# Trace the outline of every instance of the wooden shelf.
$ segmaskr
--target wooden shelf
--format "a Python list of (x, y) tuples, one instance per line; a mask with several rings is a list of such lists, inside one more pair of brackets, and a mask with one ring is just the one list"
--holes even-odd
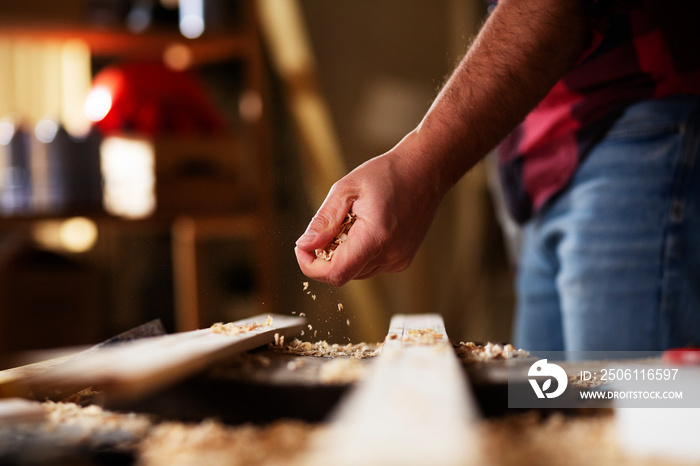
[[(80, 7), (65, 17), (42, 16), (43, 20), (33, 17), (31, 6), (23, 5), (18, 15), (0, 17), (0, 38), (10, 43), (27, 41), (64, 43), (73, 39), (83, 41), (89, 49), (91, 57), (97, 57), (106, 63), (122, 60), (162, 60), (166, 50), (176, 44), (189, 48), (190, 67), (234, 60), (242, 63), (235, 70), (243, 80), (243, 89), (258, 94), (262, 103), (262, 116), (247, 124), (244, 134), (245, 174), (255, 179), (255, 196), (241, 200), (242, 205), (224, 209), (203, 209), (201, 214), (193, 214), (185, 207), (183, 212), (158, 203), (164, 209), (147, 218), (131, 219), (113, 216), (99, 210), (53, 215), (0, 216), (0, 230), (21, 230), (26, 234), (36, 222), (65, 219), (76, 216), (84, 216), (96, 222), (98, 226), (123, 230), (151, 232), (155, 230), (169, 230), (172, 238), (173, 279), (177, 330), (191, 330), (209, 321), (211, 313), (206, 301), (208, 282), (205, 268), (207, 251), (206, 241), (229, 237), (248, 240), (252, 264), (256, 277), (255, 300), (265, 312), (274, 312), (276, 304), (273, 251), (266, 242), (267, 234), (273, 223), (272, 186), (270, 163), (270, 122), (267, 108), (268, 96), (266, 70), (258, 29), (255, 0), (240, 0), (240, 21), (224, 32), (206, 31), (200, 38), (186, 39), (175, 29), (153, 29), (140, 34), (130, 32), (121, 26), (101, 29), (75, 19), (82, 18)], [(227, 68), (215, 70), (220, 73), (231, 71)], [(75, 0), (78, 7), (82, 5), (82, 0)]]
[(190, 49), (192, 58), (192, 66), (200, 65), (237, 57), (246, 58), (255, 52), (254, 38), (246, 31), (232, 34), (204, 36), (196, 39), (187, 39), (175, 31), (151, 31), (139, 34), (119, 29), (99, 29), (82, 26), (53, 25), (49, 24), (40, 26), (30, 25), (4, 24), (0, 21), (0, 37), (9, 37), (13, 39), (22, 39), (52, 41), (64, 41), (74, 39), (82, 40), (88, 45), (93, 55), (108, 57), (123, 57), (131, 59), (160, 59), (167, 48), (176, 45), (183, 45)]
[(196, 215), (187, 213), (166, 215), (158, 214), (148, 217), (135, 219), (113, 216), (103, 212), (76, 212), (71, 214), (53, 215), (30, 215), (0, 216), (0, 230), (33, 225), (37, 222), (46, 221), (61, 221), (76, 217), (85, 217), (100, 225), (117, 226), (121, 228), (168, 227), (176, 220), (186, 218), (196, 222), (203, 232), (210, 232), (206, 236), (216, 236), (218, 232), (247, 236), (258, 235), (263, 226), (260, 215), (256, 213), (231, 213)]

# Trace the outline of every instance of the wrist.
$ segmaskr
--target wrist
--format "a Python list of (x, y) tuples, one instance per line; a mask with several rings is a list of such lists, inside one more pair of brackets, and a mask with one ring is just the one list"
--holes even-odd
[(422, 123), (405, 136), (397, 146), (397, 152), (401, 154), (401, 158), (409, 164), (426, 183), (430, 185), (438, 196), (442, 198), (466, 172), (471, 167), (465, 149), (452, 144), (453, 138), (450, 134), (437, 128), (429, 128)]

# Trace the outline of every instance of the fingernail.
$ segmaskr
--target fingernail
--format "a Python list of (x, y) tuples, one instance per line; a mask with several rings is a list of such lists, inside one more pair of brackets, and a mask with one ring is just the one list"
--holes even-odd
[(312, 230), (308, 230), (296, 241), (296, 245), (305, 244), (312, 242), (316, 237), (318, 235)]

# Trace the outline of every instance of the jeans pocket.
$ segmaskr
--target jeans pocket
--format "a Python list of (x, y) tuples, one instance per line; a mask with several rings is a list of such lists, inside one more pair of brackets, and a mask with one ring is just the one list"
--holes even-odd
[(645, 101), (634, 104), (627, 108), (605, 137), (607, 141), (613, 141), (621, 139), (641, 141), (640, 142), (653, 140), (660, 137), (664, 137), (676, 133), (682, 133), (689, 115), (700, 103), (700, 98), (695, 96), (676, 96), (671, 98)]

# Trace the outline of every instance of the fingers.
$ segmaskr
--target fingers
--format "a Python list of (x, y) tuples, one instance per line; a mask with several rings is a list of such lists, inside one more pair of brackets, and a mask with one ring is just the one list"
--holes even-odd
[(322, 259), (318, 259), (313, 252), (310, 252), (302, 249), (297, 246), (294, 250), (300, 268), (306, 276), (314, 280), (324, 283), (328, 283), (327, 277), (332, 267), (331, 261), (326, 261)]
[(316, 249), (320, 249), (324, 247), (333, 240), (342, 222), (352, 207), (352, 199), (348, 196), (343, 195), (337, 192), (337, 189), (331, 189), (324, 202), (312, 219), (302, 236), (295, 242), (298, 249), (311, 253)]
[(336, 286), (340, 286), (364, 273), (369, 268), (375, 268), (373, 262), (377, 255), (378, 248), (374, 238), (366, 223), (358, 219), (348, 233), (348, 239), (340, 245), (335, 251), (331, 261), (316, 258), (315, 253), (296, 247), (295, 252), (300, 268), (305, 275), (317, 281), (330, 284)]

